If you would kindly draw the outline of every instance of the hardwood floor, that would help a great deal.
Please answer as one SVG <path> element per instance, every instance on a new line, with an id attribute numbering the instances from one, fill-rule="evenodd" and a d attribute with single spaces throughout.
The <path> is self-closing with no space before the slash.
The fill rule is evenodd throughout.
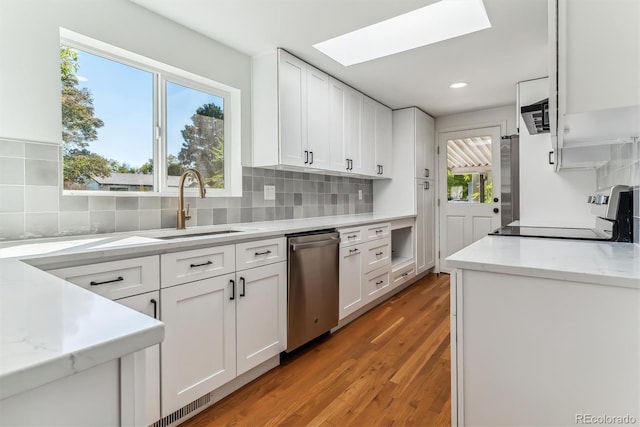
<path id="1" fill-rule="evenodd" d="M 182 427 L 228 426 L 232 425 L 249 426 L 348 426 L 381 426 L 400 425 L 431 426 L 450 425 L 449 275 L 443 274 L 438 276 L 431 274 L 333 334 L 319 339 L 286 357 L 281 365 L 184 423 Z"/>

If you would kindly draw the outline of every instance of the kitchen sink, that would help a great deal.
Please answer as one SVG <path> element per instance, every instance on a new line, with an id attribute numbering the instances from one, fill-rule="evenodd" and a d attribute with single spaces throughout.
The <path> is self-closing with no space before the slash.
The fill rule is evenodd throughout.
<path id="1" fill-rule="evenodd" d="M 228 234 L 246 231 L 247 230 L 226 229 L 228 230 L 223 230 L 207 232 L 200 233 L 186 234 L 171 235 L 155 237 L 157 239 L 161 240 L 184 239 L 192 238 L 197 237 L 211 236 Z"/>

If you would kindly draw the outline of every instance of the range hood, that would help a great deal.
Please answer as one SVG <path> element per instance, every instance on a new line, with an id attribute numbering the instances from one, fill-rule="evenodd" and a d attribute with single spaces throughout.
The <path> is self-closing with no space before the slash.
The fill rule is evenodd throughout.
<path id="1" fill-rule="evenodd" d="M 549 100 L 547 98 L 532 104 L 521 107 L 521 115 L 530 135 L 550 132 L 549 115 Z"/>

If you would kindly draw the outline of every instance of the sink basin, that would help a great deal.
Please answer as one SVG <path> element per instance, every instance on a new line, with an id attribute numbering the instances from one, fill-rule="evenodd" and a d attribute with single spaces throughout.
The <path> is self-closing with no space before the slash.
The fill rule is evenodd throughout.
<path id="1" fill-rule="evenodd" d="M 229 229 L 223 230 L 207 232 L 200 233 L 186 234 L 170 235 L 158 237 L 154 237 L 157 239 L 164 240 L 181 239 L 185 239 L 197 237 L 212 236 L 216 235 L 227 234 L 245 231 L 246 230 L 242 230 Z"/>

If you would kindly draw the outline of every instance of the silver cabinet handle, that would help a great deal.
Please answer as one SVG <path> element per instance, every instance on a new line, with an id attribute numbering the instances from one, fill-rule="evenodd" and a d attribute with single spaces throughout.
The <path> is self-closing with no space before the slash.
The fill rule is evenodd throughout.
<path id="1" fill-rule="evenodd" d="M 326 246 L 335 245 L 339 244 L 341 240 L 338 238 L 332 238 L 329 240 L 323 240 L 314 242 L 304 243 L 295 243 L 291 244 L 291 249 L 294 251 L 301 249 L 319 247 Z"/>
<path id="2" fill-rule="evenodd" d="M 350 248 L 349 253 L 355 253 L 359 251 L 359 249 L 357 248 L 353 249 L 351 249 Z"/>
<path id="3" fill-rule="evenodd" d="M 269 250 L 262 252 L 256 252 L 255 251 L 254 256 L 267 255 L 271 254 L 271 251 Z"/>

